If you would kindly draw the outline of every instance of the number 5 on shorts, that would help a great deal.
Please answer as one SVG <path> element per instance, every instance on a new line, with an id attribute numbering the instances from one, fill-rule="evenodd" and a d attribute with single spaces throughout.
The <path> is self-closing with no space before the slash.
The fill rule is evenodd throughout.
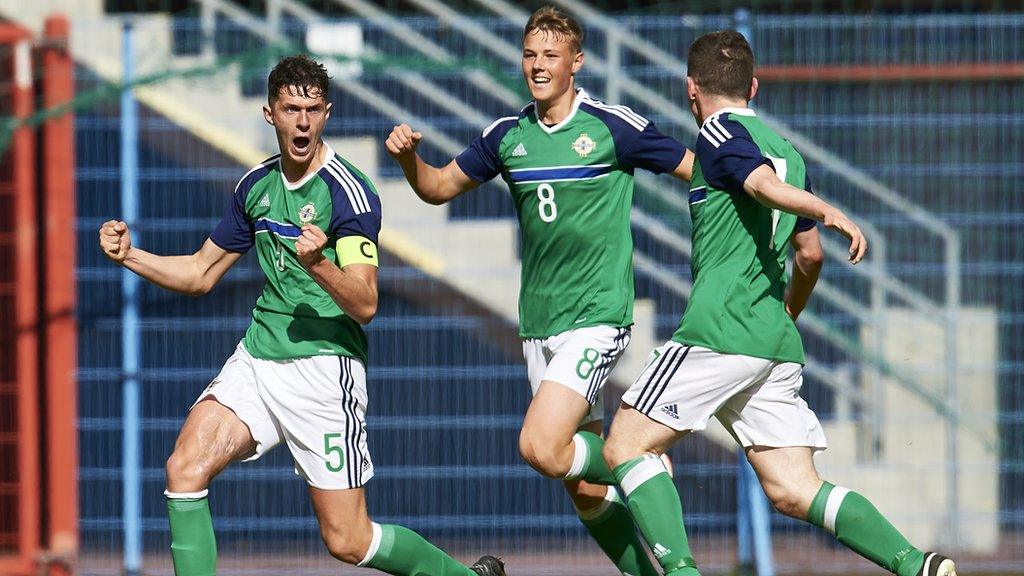
<path id="1" fill-rule="evenodd" d="M 344 451 L 341 446 L 332 444 L 332 440 L 341 439 L 342 433 L 327 433 L 324 435 L 325 455 L 327 459 L 325 463 L 328 470 L 332 472 L 340 472 L 344 467 Z M 332 464 L 331 459 L 332 452 L 338 454 L 338 461 L 337 465 Z"/>

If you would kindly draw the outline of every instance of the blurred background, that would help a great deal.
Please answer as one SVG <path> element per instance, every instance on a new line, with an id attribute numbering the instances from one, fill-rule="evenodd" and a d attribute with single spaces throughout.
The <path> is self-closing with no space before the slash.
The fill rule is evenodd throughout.
<path id="1" fill-rule="evenodd" d="M 517 227 L 506 187 L 498 180 L 441 208 L 422 204 L 381 146 L 393 123 L 407 122 L 426 135 L 420 152 L 434 164 L 446 163 L 496 118 L 516 113 L 529 99 L 519 67 L 522 28 L 537 3 L 489 0 L 0 0 L 0 574 L 171 574 L 162 467 L 188 408 L 240 340 L 263 281 L 254 255 L 247 256 L 203 299 L 189 299 L 137 281 L 104 259 L 96 245 L 97 227 L 110 217 L 128 220 L 136 244 L 159 254 L 192 253 L 214 228 L 240 175 L 277 150 L 272 129 L 261 119 L 268 71 L 282 55 L 307 51 L 327 63 L 333 79 L 329 144 L 373 178 L 383 199 L 381 309 L 370 328 L 369 439 L 378 474 L 368 487 L 370 513 L 379 521 L 406 524 L 468 561 L 485 552 L 503 555 L 514 575 L 612 576 L 616 571 L 587 538 L 558 482 L 542 478 L 519 460 L 516 437 L 530 396 L 516 326 L 519 269 Z M 803 394 L 824 424 L 831 448 L 816 459 L 822 476 L 867 495 L 917 546 L 953 555 L 964 574 L 1024 573 L 1024 192 L 1024 7 L 1016 0 L 551 1 L 584 22 L 586 62 L 576 83 L 606 102 L 628 105 L 689 146 L 697 133 L 685 99 L 685 51 L 696 36 L 722 28 L 737 28 L 753 43 L 761 89 L 752 105 L 806 157 L 815 191 L 862 223 L 873 247 L 866 263 L 852 268 L 836 235 L 824 235 L 828 261 L 811 304 L 799 323 L 809 356 Z M 819 531 L 770 511 L 728 435 L 717 427 L 685 439 L 671 453 L 694 553 L 705 574 L 882 574 Z M 331 558 L 321 544 L 304 486 L 282 447 L 257 463 L 232 466 L 213 483 L 210 494 L 223 574 L 355 574 Z M 609 412 L 654 346 L 672 334 L 690 293 L 687 190 L 671 179 L 638 172 L 633 220 L 637 297 L 634 339 L 605 396 Z"/>

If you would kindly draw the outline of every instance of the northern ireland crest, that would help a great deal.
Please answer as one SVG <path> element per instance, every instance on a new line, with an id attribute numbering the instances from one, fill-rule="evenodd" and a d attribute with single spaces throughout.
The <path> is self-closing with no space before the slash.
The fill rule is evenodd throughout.
<path id="1" fill-rule="evenodd" d="M 581 133 L 579 137 L 572 143 L 572 149 L 578 153 L 581 158 L 585 158 L 596 149 L 596 142 L 585 133 Z"/>
<path id="2" fill-rule="evenodd" d="M 313 203 L 308 203 L 298 210 L 298 217 L 299 221 L 303 224 L 307 224 L 314 220 L 316 216 L 316 211 L 315 207 Z"/>

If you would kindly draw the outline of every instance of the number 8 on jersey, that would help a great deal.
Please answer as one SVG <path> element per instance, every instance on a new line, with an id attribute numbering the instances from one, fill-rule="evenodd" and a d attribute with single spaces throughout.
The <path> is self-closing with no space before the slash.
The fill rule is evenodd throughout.
<path id="1" fill-rule="evenodd" d="M 538 185 L 537 192 L 539 203 L 538 209 L 541 220 L 548 223 L 553 222 L 557 217 L 557 206 L 555 202 L 554 189 L 550 184 L 545 183 Z"/>

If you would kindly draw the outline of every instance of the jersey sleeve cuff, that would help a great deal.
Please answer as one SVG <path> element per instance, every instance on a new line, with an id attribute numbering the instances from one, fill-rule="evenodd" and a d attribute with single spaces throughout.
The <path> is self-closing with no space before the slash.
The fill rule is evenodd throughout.
<path id="1" fill-rule="evenodd" d="M 456 165 L 460 168 L 460 170 L 476 183 L 481 184 L 491 179 L 483 177 L 479 172 L 475 171 L 473 167 L 466 165 L 468 164 L 467 159 L 463 158 L 463 154 L 461 154 L 455 158 Z"/>
<path id="2" fill-rule="evenodd" d="M 666 169 L 659 172 L 659 174 L 670 173 L 674 172 L 674 171 L 684 159 L 688 148 L 685 146 L 681 146 L 678 155 L 673 163 Z"/>
<path id="3" fill-rule="evenodd" d="M 817 223 L 815 220 L 803 217 L 798 217 L 794 229 L 797 232 L 804 232 L 812 229 L 816 227 Z"/>
<path id="4" fill-rule="evenodd" d="M 251 248 L 251 244 L 244 245 L 230 242 L 223 239 L 218 239 L 215 234 L 211 234 L 208 239 L 220 248 L 226 251 L 235 253 L 244 254 Z"/>
<path id="5" fill-rule="evenodd" d="M 740 165 L 736 170 L 733 176 L 736 180 L 737 187 L 742 191 L 744 183 L 753 171 L 763 165 L 768 165 L 774 172 L 775 169 L 769 158 L 763 157 L 760 159 L 752 159 Z"/>

